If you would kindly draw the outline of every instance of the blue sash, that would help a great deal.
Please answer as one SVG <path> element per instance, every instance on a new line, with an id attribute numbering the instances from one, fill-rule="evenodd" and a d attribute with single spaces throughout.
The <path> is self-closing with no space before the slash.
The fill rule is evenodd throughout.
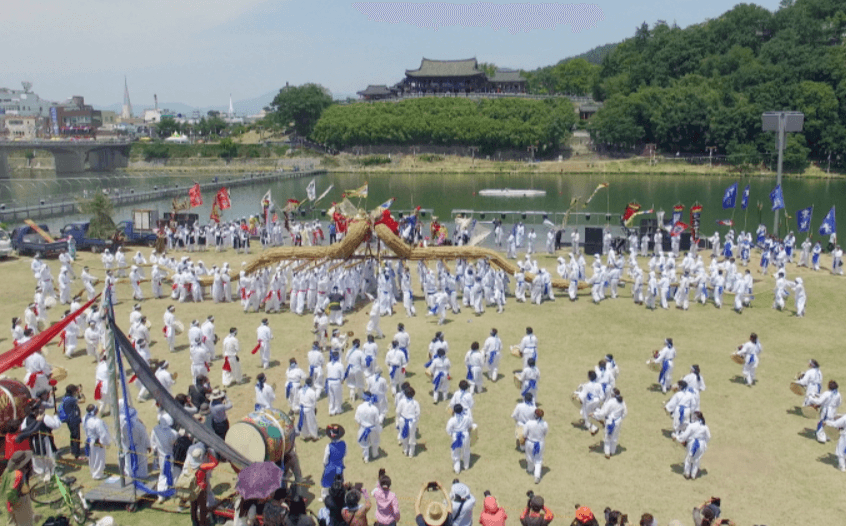
<path id="1" fill-rule="evenodd" d="M 451 444 L 451 450 L 455 450 L 463 447 L 464 441 L 464 432 L 458 432 L 454 434 L 454 440 Z"/>
<path id="2" fill-rule="evenodd" d="M 392 365 L 390 369 L 389 375 L 392 380 L 394 379 L 396 371 L 400 368 L 398 367 L 400 366 Z"/>
<path id="3" fill-rule="evenodd" d="M 404 347 L 400 347 L 400 350 L 404 353 L 407 363 L 409 360 L 408 349 Z"/>
<path id="4" fill-rule="evenodd" d="M 691 449 L 691 453 L 690 453 L 692 457 L 696 455 L 700 448 L 700 444 L 698 439 L 695 439 L 694 441 Z"/>
<path id="5" fill-rule="evenodd" d="M 401 433 L 401 437 L 404 439 L 408 438 L 410 430 L 410 419 L 403 418 L 403 422 L 404 421 Z"/>
<path id="6" fill-rule="evenodd" d="M 436 391 L 437 391 L 444 375 L 444 374 L 445 373 L 441 372 L 434 377 L 433 382 L 434 387 Z"/>
<path id="7" fill-rule="evenodd" d="M 359 444 L 366 444 L 369 438 L 371 432 L 373 428 L 371 427 L 366 427 L 361 430 L 358 440 Z"/>
<path id="8" fill-rule="evenodd" d="M 314 377 L 315 366 L 311 366 L 310 364 L 309 369 L 309 377 L 312 378 Z"/>
<path id="9" fill-rule="evenodd" d="M 293 384 L 290 382 L 286 382 L 286 398 L 290 398 L 291 391 L 292 387 Z"/>
<path id="10" fill-rule="evenodd" d="M 686 406 L 679 406 L 679 423 L 680 425 L 683 423 L 685 412 Z"/>
<path id="11" fill-rule="evenodd" d="M 663 360 L 661 370 L 659 374 L 659 383 L 663 383 L 664 381 L 665 376 L 669 367 L 670 360 Z"/>
<path id="12" fill-rule="evenodd" d="M 527 384 L 526 388 L 521 392 L 521 396 L 524 396 L 531 391 L 536 389 L 536 380 L 534 379 L 530 379 Z"/>
<path id="13" fill-rule="evenodd" d="M 488 361 L 488 365 L 493 365 L 495 358 L 497 354 L 497 351 L 492 351 L 489 356 Z"/>
<path id="14" fill-rule="evenodd" d="M 617 420 L 613 420 L 608 424 L 606 426 L 606 431 L 609 436 L 613 434 L 615 430 L 617 422 Z"/>
<path id="15" fill-rule="evenodd" d="M 427 369 L 430 367 L 433 362 L 434 358 L 432 358 L 424 364 L 424 368 Z"/>
<path id="16" fill-rule="evenodd" d="M 540 446 L 540 441 L 534 441 L 534 445 L 532 450 L 532 454 L 536 456 L 539 455 L 541 447 Z"/>
<path id="17" fill-rule="evenodd" d="M 753 354 L 749 354 L 747 361 L 748 364 L 751 364 L 755 362 L 755 355 Z"/>
<path id="18" fill-rule="evenodd" d="M 472 381 L 474 380 L 474 377 L 472 373 L 472 368 L 469 364 L 467 367 L 467 372 L 466 379 Z"/>
<path id="19" fill-rule="evenodd" d="M 348 365 L 345 370 L 344 376 L 343 379 L 346 380 L 347 380 L 350 371 L 351 365 Z"/>
<path id="20" fill-rule="evenodd" d="M 260 404 L 256 403 L 255 405 L 254 403 L 254 411 L 258 412 L 263 406 Z"/>
<path id="21" fill-rule="evenodd" d="M 368 369 L 370 367 L 372 362 L 373 362 L 373 357 L 371 356 L 365 356 L 365 365 Z"/>
<path id="22" fill-rule="evenodd" d="M 820 255 L 819 253 L 815 253 L 812 257 L 812 261 L 815 265 L 818 263 Z"/>
<path id="23" fill-rule="evenodd" d="M 301 433 L 302 428 L 303 428 L 305 416 L 303 407 L 301 406 L 300 406 L 298 423 L 297 424 L 297 428 Z"/>

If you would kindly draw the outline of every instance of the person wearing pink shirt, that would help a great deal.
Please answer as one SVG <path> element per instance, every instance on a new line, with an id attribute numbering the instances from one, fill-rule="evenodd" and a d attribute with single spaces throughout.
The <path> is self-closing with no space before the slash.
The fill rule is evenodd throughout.
<path id="1" fill-rule="evenodd" d="M 391 479 L 386 473 L 384 468 L 379 468 L 379 481 L 378 486 L 371 492 L 376 502 L 376 508 L 374 518 L 376 526 L 395 526 L 399 523 L 400 517 L 400 512 L 397 495 L 390 490 L 391 484 Z"/>

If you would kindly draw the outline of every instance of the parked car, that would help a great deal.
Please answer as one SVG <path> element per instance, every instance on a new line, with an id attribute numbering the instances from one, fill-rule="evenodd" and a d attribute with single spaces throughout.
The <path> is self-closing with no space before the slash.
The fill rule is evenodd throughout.
<path id="1" fill-rule="evenodd" d="M 8 233 L 4 230 L 0 228 L 0 257 L 3 258 L 10 256 L 13 250 L 11 239 Z"/>

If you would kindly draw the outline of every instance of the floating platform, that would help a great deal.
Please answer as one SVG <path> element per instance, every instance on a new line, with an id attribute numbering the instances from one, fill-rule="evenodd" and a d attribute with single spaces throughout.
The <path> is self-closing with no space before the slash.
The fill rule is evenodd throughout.
<path id="1" fill-rule="evenodd" d="M 523 189 L 516 189 L 504 188 L 502 189 L 484 189 L 478 192 L 478 196 L 493 197 L 504 197 L 508 198 L 531 197 L 541 197 L 547 194 L 546 190 Z"/>

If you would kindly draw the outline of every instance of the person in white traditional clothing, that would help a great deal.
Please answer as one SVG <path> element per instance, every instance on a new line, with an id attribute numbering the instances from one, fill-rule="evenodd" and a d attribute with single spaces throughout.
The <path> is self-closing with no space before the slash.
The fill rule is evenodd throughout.
<path id="1" fill-rule="evenodd" d="M 835 419 L 837 415 L 837 409 L 842 405 L 842 398 L 838 390 L 839 386 L 835 380 L 828 381 L 828 391 L 821 394 L 812 396 L 811 400 L 814 405 L 819 407 L 819 420 L 816 429 L 816 438 L 818 442 L 823 443 L 828 441 L 824 428 L 826 421 Z"/>
<path id="2" fill-rule="evenodd" d="M 136 265 L 132 265 L 129 275 L 129 279 L 133 290 L 133 300 L 139 301 L 144 299 L 142 290 L 140 286 L 142 278 L 139 269 Z"/>
<path id="3" fill-rule="evenodd" d="M 133 261 L 134 265 L 138 267 L 140 276 L 141 276 L 142 280 L 145 276 L 142 266 L 147 264 L 147 261 L 142 254 L 141 251 L 137 251 L 132 261 Z"/>
<path id="4" fill-rule="evenodd" d="M 210 371 L 210 359 L 209 354 L 206 348 L 202 343 L 201 336 L 197 336 L 191 343 L 189 353 L 190 353 L 192 381 L 196 382 L 196 379 L 200 376 L 205 376 Z"/>
<path id="5" fill-rule="evenodd" d="M 692 413 L 696 410 L 695 404 L 696 404 L 694 395 L 688 384 L 685 380 L 680 380 L 677 385 L 678 389 L 666 404 L 665 409 L 673 417 L 673 431 L 672 435 L 674 439 L 679 435 L 686 430 L 687 426 L 690 422 Z"/>
<path id="6" fill-rule="evenodd" d="M 595 418 L 605 422 L 604 449 L 605 457 L 609 458 L 616 453 L 618 445 L 622 421 L 627 415 L 627 408 L 619 389 L 614 388 L 613 394 L 602 406 L 595 414 Z"/>
<path id="7" fill-rule="evenodd" d="M 415 391 L 411 386 L 407 386 L 402 393 L 396 408 L 396 426 L 398 430 L 398 439 L 405 455 L 411 457 L 415 456 L 417 443 L 416 438 L 417 428 L 420 416 L 420 404 L 414 399 Z"/>
<path id="8" fill-rule="evenodd" d="M 263 373 L 259 373 L 256 378 L 257 382 L 255 386 L 255 399 L 254 410 L 258 411 L 265 408 L 272 409 L 276 398 L 275 392 L 272 386 L 267 383 L 266 375 Z"/>
<path id="9" fill-rule="evenodd" d="M 433 386 L 433 394 L 434 404 L 438 403 L 442 394 L 445 401 L 447 399 L 450 385 L 450 376 L 449 374 L 451 365 L 450 361 L 446 356 L 446 349 L 439 346 L 433 359 L 427 364 L 427 368 L 431 366 L 431 375 Z"/>
<path id="10" fill-rule="evenodd" d="M 371 401 L 379 409 L 380 418 L 384 419 L 386 415 L 388 407 L 387 400 L 388 384 L 387 380 L 383 377 L 381 367 L 375 366 L 373 374 L 369 375 L 366 380 L 366 390 L 371 393 Z"/>
<path id="11" fill-rule="evenodd" d="M 163 281 L 166 277 L 166 273 L 160 269 L 158 265 L 153 265 L 151 269 L 151 275 L 150 279 L 151 287 L 151 294 L 154 299 L 160 299 L 162 296 L 162 285 Z"/>
<path id="12" fill-rule="evenodd" d="M 400 396 L 401 386 L 405 381 L 405 370 L 408 362 L 405 355 L 399 347 L 398 341 L 396 339 L 391 342 L 391 346 L 386 354 L 385 361 L 390 381 L 391 392 L 396 396 Z"/>
<path id="13" fill-rule="evenodd" d="M 451 457 L 454 471 L 457 475 L 461 471 L 462 463 L 465 470 L 470 469 L 470 460 L 471 456 L 470 445 L 470 432 L 478 427 L 473 421 L 471 416 L 465 414 L 464 409 L 459 403 L 453 407 L 453 414 L 448 421 L 446 427 L 446 434 L 451 437 Z"/>
<path id="14" fill-rule="evenodd" d="M 812 399 L 820 394 L 823 380 L 823 376 L 820 370 L 819 363 L 813 359 L 809 361 L 809 368 L 803 373 L 800 376 L 796 382 L 805 388 L 805 398 L 802 406 L 808 406 L 813 405 Z"/>
<path id="15" fill-rule="evenodd" d="M 216 347 L 216 340 L 214 320 L 215 319 L 213 315 L 209 315 L 205 321 L 201 324 L 202 341 L 208 351 L 210 360 L 213 361 L 217 359 L 215 345 Z"/>
<path id="16" fill-rule="evenodd" d="M 691 371 L 682 378 L 687 383 L 688 389 L 693 395 L 693 403 L 691 408 L 694 412 L 700 409 L 701 392 L 707 388 L 703 377 L 702 376 L 700 366 L 696 364 L 691 366 Z"/>
<path id="17" fill-rule="evenodd" d="M 109 391 L 109 375 L 108 358 L 107 354 L 103 352 L 97 365 L 95 373 L 95 380 L 94 399 L 98 405 L 98 410 L 103 416 L 107 416 L 109 413 L 108 409 L 104 409 Z"/>
<path id="18" fill-rule="evenodd" d="M 326 367 L 326 380 L 325 384 L 328 397 L 329 407 L 328 411 L 330 416 L 334 416 L 343 412 L 343 403 L 342 384 L 344 372 L 344 367 L 339 358 L 339 353 L 335 351 L 330 351 L 330 360 Z"/>
<path id="19" fill-rule="evenodd" d="M 736 354 L 742 357 L 744 361 L 743 370 L 743 375 L 748 386 L 752 386 L 756 380 L 755 376 L 759 361 L 759 356 L 762 351 L 762 347 L 759 341 L 756 333 L 752 333 L 749 341 L 738 347 Z"/>
<path id="20" fill-rule="evenodd" d="M 243 380 L 240 361 L 238 354 L 240 351 L 240 346 L 237 337 L 237 329 L 233 327 L 229 329 L 229 334 L 223 339 L 223 349 L 224 363 L 222 369 L 222 383 L 224 387 L 228 387 L 233 383 L 240 384 Z"/>
<path id="21" fill-rule="evenodd" d="M 158 465 L 160 470 L 156 488 L 158 492 L 164 492 L 171 488 L 173 484 L 172 467 L 173 451 L 173 447 L 178 437 L 177 432 L 172 428 L 173 420 L 171 416 L 163 412 L 158 418 L 158 423 L 153 429 L 150 436 L 150 447 L 154 450 L 158 457 Z M 164 502 L 165 498 L 160 495 L 157 500 L 158 504 Z"/>
<path id="22" fill-rule="evenodd" d="M 168 346 L 170 352 L 175 352 L 175 329 L 174 324 L 176 321 L 175 314 L 175 306 L 171 305 L 167 307 L 167 308 L 163 316 L 163 332 L 166 338 Z"/>
<path id="23" fill-rule="evenodd" d="M 89 404 L 86 409 L 86 415 L 83 419 L 83 427 L 86 433 L 86 446 L 90 472 L 91 476 L 94 480 L 101 480 L 106 478 L 104 471 L 106 465 L 105 448 L 111 445 L 112 439 L 107 427 L 103 421 L 98 417 L 98 409 L 94 404 Z"/>
<path id="24" fill-rule="evenodd" d="M 59 288 L 59 299 L 60 303 L 65 304 L 70 304 L 70 284 L 71 282 L 69 274 L 66 268 L 64 266 L 59 274 L 58 278 Z"/>
<path id="25" fill-rule="evenodd" d="M 673 344 L 672 338 L 665 338 L 665 345 L 660 351 L 656 351 L 651 359 L 647 361 L 647 364 L 654 363 L 661 364 L 658 381 L 664 395 L 672 384 L 672 375 L 676 350 Z"/>
<path id="26" fill-rule="evenodd" d="M 173 396 L 172 388 L 175 382 L 173 375 L 169 371 L 169 362 L 163 361 L 159 366 L 155 373 L 155 376 L 161 386 L 169 395 Z"/>
<path id="27" fill-rule="evenodd" d="M 259 351 L 263 369 L 267 369 L 269 366 L 271 354 L 270 353 L 270 342 L 273 338 L 272 332 L 269 326 L 269 319 L 264 318 L 257 330 L 257 338 L 259 346 Z"/>
<path id="28" fill-rule="evenodd" d="M 127 453 L 125 461 L 124 470 L 127 477 L 142 480 L 148 478 L 148 470 L 147 453 L 150 446 L 147 428 L 140 419 L 135 408 L 129 406 L 128 410 L 123 407 L 123 400 L 120 400 L 120 412 L 121 440 L 122 446 Z M 136 467 L 133 474 L 133 463 Z M 129 414 L 127 419 L 127 411 Z"/>
<path id="29" fill-rule="evenodd" d="M 286 372 L 286 377 L 285 396 L 288 402 L 289 410 L 293 412 L 299 410 L 299 394 L 300 388 L 307 376 L 305 372 L 299 367 L 296 358 L 290 358 L 289 362 L 289 366 Z"/>
<path id="30" fill-rule="evenodd" d="M 362 347 L 362 351 L 364 358 L 364 365 L 363 370 L 365 379 L 372 375 L 378 365 L 378 346 L 375 342 L 374 336 L 371 334 L 367 334 L 367 342 Z"/>
<path id="31" fill-rule="evenodd" d="M 379 456 L 379 448 L 381 440 L 382 425 L 383 419 L 380 415 L 377 407 L 372 401 L 370 392 L 365 392 L 363 396 L 363 402 L 357 407 L 355 415 L 355 420 L 359 427 L 357 442 L 362 449 L 363 459 L 365 463 Z"/>
<path id="32" fill-rule="evenodd" d="M 134 347 L 145 364 L 149 366 L 151 356 L 147 340 L 142 337 L 135 341 Z M 139 387 L 139 393 L 136 399 L 140 402 L 144 401 L 149 392 L 142 383 Z M 134 379 L 130 379 L 130 383 L 132 383 Z"/>
<path id="33" fill-rule="evenodd" d="M 79 331 L 79 327 L 75 321 L 67 325 L 63 332 L 63 337 L 62 341 L 64 349 L 64 353 L 66 357 L 71 358 L 77 347 Z M 69 317 L 73 311 L 67 309 L 63 315 L 63 319 Z"/>
<path id="34" fill-rule="evenodd" d="M 534 475 L 534 483 L 538 485 L 541 479 L 546 436 L 549 430 L 548 424 L 544 418 L 544 413 L 543 409 L 537 408 L 534 412 L 534 417 L 526 422 L 524 426 L 525 432 L 525 456 L 527 464 L 527 472 Z"/>
<path id="35" fill-rule="evenodd" d="M 525 393 L 521 401 L 517 404 L 512 413 L 511 417 L 515 422 L 516 426 L 515 433 L 516 444 L 519 450 L 524 452 L 524 445 L 520 439 L 525 436 L 525 424 L 530 420 L 534 418 L 534 412 L 536 407 L 532 393 Z"/>
<path id="36" fill-rule="evenodd" d="M 310 439 L 315 441 L 319 439 L 318 432 L 318 425 L 316 415 L 317 392 L 313 387 L 313 380 L 310 378 L 306 378 L 298 396 L 299 408 L 299 414 L 296 423 L 298 433 L 301 439 L 306 440 Z"/>
<path id="37" fill-rule="evenodd" d="M 687 479 L 695 479 L 699 471 L 702 456 L 707 449 L 711 438 L 711 434 L 709 429 L 701 412 L 697 411 L 692 415 L 692 421 L 685 431 L 676 438 L 676 440 L 686 446 L 687 454 L 684 463 L 684 477 Z"/>
<path id="38" fill-rule="evenodd" d="M 534 359 L 537 363 L 538 355 L 538 339 L 536 335 L 534 335 L 532 327 L 526 327 L 526 334 L 522 339 L 519 345 L 519 349 L 523 360 L 523 364 L 524 368 L 528 366 L 529 359 Z"/>
<path id="39" fill-rule="evenodd" d="M 597 376 L 595 371 L 592 370 L 588 372 L 588 382 L 581 384 L 575 392 L 581 403 L 581 415 L 584 427 L 593 435 L 598 432 L 598 428 L 591 422 L 589 417 L 599 408 L 604 399 L 604 395 L 601 384 L 597 380 Z"/>
<path id="40" fill-rule="evenodd" d="M 796 317 L 804 317 L 807 297 L 803 281 L 801 277 L 796 277 L 793 283 L 788 282 L 788 284 L 794 291 L 796 313 Z"/>
<path id="41" fill-rule="evenodd" d="M 307 358 L 309 366 L 308 377 L 312 379 L 313 383 L 313 387 L 316 393 L 317 399 L 321 397 L 322 391 L 325 384 L 325 376 L 323 371 L 325 363 L 324 357 L 318 342 L 314 341 L 311 349 L 307 354 Z"/>
<path id="42" fill-rule="evenodd" d="M 369 317 L 365 332 L 368 335 L 374 336 L 378 338 L 384 338 L 384 334 L 379 326 L 380 316 L 380 306 L 378 302 L 374 301 L 370 310 Z"/>
<path id="43" fill-rule="evenodd" d="M 29 388 L 33 396 L 42 391 L 50 391 L 49 377 L 52 372 L 52 368 L 48 364 L 41 351 L 35 351 L 26 358 L 23 365 L 27 372 L 24 378 L 24 382 Z"/>
<path id="44" fill-rule="evenodd" d="M 480 351 L 480 347 L 478 342 L 472 342 L 470 350 L 466 353 L 464 361 L 467 371 L 466 380 L 472 383 L 473 390 L 477 393 L 482 392 L 483 388 L 484 378 L 483 371 L 484 357 Z"/>
<path id="45" fill-rule="evenodd" d="M 493 382 L 496 382 L 498 378 L 498 369 L 502 353 L 502 343 L 496 328 L 492 328 L 489 337 L 485 340 L 482 351 L 483 353 L 483 368 L 487 371 L 489 379 Z"/>
<path id="46" fill-rule="evenodd" d="M 399 323 L 397 327 L 397 332 L 392 339 L 397 342 L 398 348 L 402 351 L 405 356 L 407 364 L 410 361 L 408 349 L 410 348 L 410 336 L 406 331 L 403 323 Z"/>
<path id="47" fill-rule="evenodd" d="M 346 358 L 347 366 L 344 375 L 349 391 L 349 398 L 350 402 L 354 402 L 357 396 L 363 392 L 365 387 L 364 380 L 365 359 L 364 354 L 360 347 L 360 339 L 355 339 L 352 343 L 352 347 L 347 351 Z"/>

